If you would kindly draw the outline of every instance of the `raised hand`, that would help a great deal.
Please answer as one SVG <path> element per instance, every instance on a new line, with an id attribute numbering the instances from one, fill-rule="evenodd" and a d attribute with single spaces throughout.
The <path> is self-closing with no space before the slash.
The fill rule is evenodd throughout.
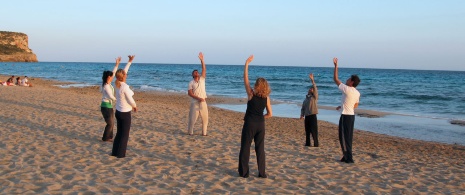
<path id="1" fill-rule="evenodd" d="M 201 61 L 204 61 L 204 57 L 202 52 L 200 52 L 198 56 Z"/>
<path id="2" fill-rule="evenodd" d="M 247 65 L 251 62 L 253 61 L 254 57 L 253 55 L 250 55 L 246 61 L 246 65 Z"/>
<path id="3" fill-rule="evenodd" d="M 333 58 L 333 62 L 335 67 L 338 67 L 338 58 Z"/>
<path id="4" fill-rule="evenodd" d="M 116 58 L 116 65 L 114 66 L 118 66 L 119 65 L 121 61 L 121 57 L 119 56 L 120 57 Z"/>
<path id="5" fill-rule="evenodd" d="M 309 73 L 309 78 L 313 81 L 314 80 L 314 76 L 312 72 L 310 75 Z"/>
<path id="6" fill-rule="evenodd" d="M 127 62 L 132 62 L 135 57 L 135 55 L 128 55 L 129 61 Z"/>

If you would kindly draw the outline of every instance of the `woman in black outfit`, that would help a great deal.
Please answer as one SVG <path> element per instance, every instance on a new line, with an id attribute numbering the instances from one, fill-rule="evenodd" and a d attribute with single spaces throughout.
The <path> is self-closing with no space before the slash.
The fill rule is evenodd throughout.
<path id="1" fill-rule="evenodd" d="M 257 78 L 253 89 L 251 89 L 248 78 L 248 65 L 254 59 L 252 54 L 246 61 L 244 71 L 244 84 L 248 98 L 246 114 L 245 115 L 241 138 L 241 147 L 239 157 L 239 162 L 238 171 L 240 176 L 245 178 L 249 177 L 249 166 L 248 166 L 250 155 L 250 147 L 253 138 L 255 145 L 255 149 L 259 173 L 258 177 L 267 178 L 265 171 L 266 166 L 265 159 L 264 143 L 265 133 L 265 118 L 268 118 L 272 116 L 272 110 L 269 97 L 271 90 L 265 78 Z M 263 112 L 266 107 L 267 113 L 263 116 Z"/>

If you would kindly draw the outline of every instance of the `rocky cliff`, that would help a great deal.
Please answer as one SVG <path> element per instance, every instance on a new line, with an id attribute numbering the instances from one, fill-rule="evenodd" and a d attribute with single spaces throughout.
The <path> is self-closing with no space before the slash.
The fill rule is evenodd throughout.
<path id="1" fill-rule="evenodd" d="M 0 31 L 0 62 L 36 62 L 38 61 L 36 56 L 28 46 L 28 36 L 23 33 L 12 32 Z"/>

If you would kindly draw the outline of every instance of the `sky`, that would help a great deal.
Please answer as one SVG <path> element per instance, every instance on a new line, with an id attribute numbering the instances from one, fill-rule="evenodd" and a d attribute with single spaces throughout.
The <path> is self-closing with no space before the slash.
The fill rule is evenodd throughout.
<path id="1" fill-rule="evenodd" d="M 50 62 L 112 62 L 119 56 L 136 55 L 135 63 L 195 64 L 199 62 L 198 53 L 203 52 L 207 64 L 242 65 L 251 53 L 255 56 L 252 65 L 332 67 L 332 57 L 338 57 L 340 67 L 365 68 L 448 70 L 465 71 L 465 27 L 465 0 L 384 0 L 356 0 L 352 1 L 338 0 L 289 0 L 285 1 L 269 0 L 169 0 L 164 1 L 136 0 L 132 1 L 112 0 L 90 0 L 68 1 L 46 0 L 15 0 L 2 2 L 0 8 L 0 31 L 22 32 L 28 35 L 30 47 L 37 56 L 39 61 Z"/>

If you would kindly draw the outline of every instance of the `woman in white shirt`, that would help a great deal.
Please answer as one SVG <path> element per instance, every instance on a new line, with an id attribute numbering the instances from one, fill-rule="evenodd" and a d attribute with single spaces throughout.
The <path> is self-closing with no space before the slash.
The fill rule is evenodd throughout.
<path id="1" fill-rule="evenodd" d="M 116 72 L 116 79 L 115 83 L 116 87 L 116 110 L 115 115 L 117 122 L 117 133 L 113 143 L 112 154 L 110 155 L 120 158 L 124 158 L 125 156 L 128 141 L 129 137 L 129 133 L 131 124 L 131 111 L 137 112 L 136 103 L 133 98 L 134 93 L 129 87 L 126 83 L 127 74 L 127 70 L 119 69 Z"/>
<path id="2" fill-rule="evenodd" d="M 114 115 L 114 111 L 113 106 L 115 105 L 116 99 L 114 95 L 115 90 L 111 83 L 119 65 L 121 60 L 121 57 L 116 58 L 116 63 L 113 71 L 104 71 L 102 77 L 102 85 L 100 90 L 102 94 L 101 111 L 103 117 L 106 123 L 105 129 L 102 138 L 103 141 L 111 142 L 113 139 Z M 131 64 L 134 57 L 129 56 L 129 60 L 125 68 L 126 72 L 128 70 Z"/>

